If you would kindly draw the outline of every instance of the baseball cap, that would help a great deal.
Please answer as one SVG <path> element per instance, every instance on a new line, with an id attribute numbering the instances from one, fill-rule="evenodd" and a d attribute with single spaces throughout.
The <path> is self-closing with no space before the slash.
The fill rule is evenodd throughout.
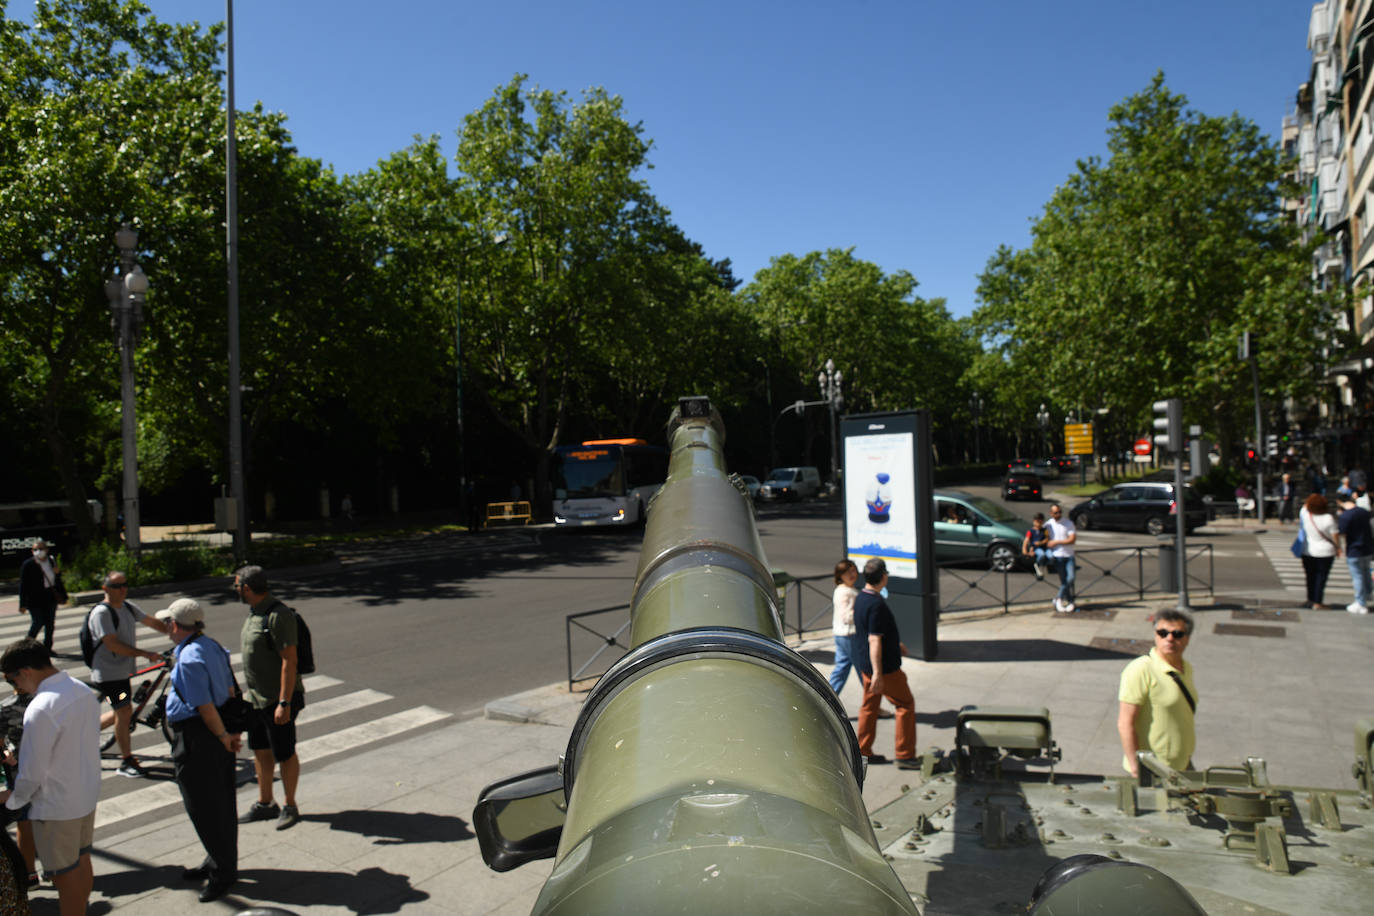
<path id="1" fill-rule="evenodd" d="M 156 612 L 156 618 L 163 621 L 174 621 L 185 628 L 204 621 L 203 612 L 198 602 L 190 598 L 181 598 L 176 600 L 167 608 Z"/>

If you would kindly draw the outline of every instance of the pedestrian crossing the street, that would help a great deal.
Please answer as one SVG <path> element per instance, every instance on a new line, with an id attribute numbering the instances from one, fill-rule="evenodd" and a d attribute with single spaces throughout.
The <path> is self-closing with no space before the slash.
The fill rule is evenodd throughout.
<path id="1" fill-rule="evenodd" d="M 356 688 L 326 673 L 304 676 L 307 704 L 297 718 L 298 732 L 297 752 L 303 766 L 318 764 L 334 756 L 357 751 L 452 718 L 452 713 L 427 706 L 408 706 L 389 694 L 369 688 Z M 102 756 L 102 792 L 96 813 L 96 829 L 129 824 L 134 819 L 158 813 L 164 815 L 183 804 L 178 789 L 171 777 L 170 749 L 160 729 L 137 725 L 131 734 L 133 752 L 155 777 L 139 779 L 118 778 L 115 771 L 120 764 L 117 746 Z M 81 659 L 78 635 L 84 609 L 60 608 L 53 646 L 54 664 L 82 682 L 89 680 L 89 671 Z M 28 635 L 29 616 L 14 614 L 0 618 L 0 647 Z M 157 650 L 171 644 L 155 632 L 139 629 L 139 648 Z M 241 684 L 243 679 L 241 652 L 231 652 L 230 661 Z M 242 769 L 252 754 L 245 748 L 240 754 Z M 135 690 L 141 680 L 156 677 L 154 672 L 134 679 Z"/>
<path id="2" fill-rule="evenodd" d="M 1291 546 L 1296 536 L 1296 525 L 1291 527 L 1265 531 L 1257 536 L 1260 546 L 1286 590 L 1304 600 L 1306 595 L 1306 580 L 1302 560 L 1291 553 Z M 1343 607 L 1354 599 L 1352 584 L 1343 561 L 1338 557 L 1333 565 L 1326 585 L 1323 603 L 1333 607 Z"/>

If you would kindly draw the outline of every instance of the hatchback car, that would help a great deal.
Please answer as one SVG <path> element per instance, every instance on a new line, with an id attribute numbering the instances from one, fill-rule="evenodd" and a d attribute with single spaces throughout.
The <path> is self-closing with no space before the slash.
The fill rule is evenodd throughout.
<path id="1" fill-rule="evenodd" d="M 935 505 L 934 535 L 936 559 L 941 562 L 986 560 L 993 569 L 1001 571 L 1010 570 L 1023 560 L 1019 549 L 1025 534 L 1031 525 L 1004 507 L 986 498 L 955 490 L 937 490 L 933 493 Z"/>
<path id="2" fill-rule="evenodd" d="M 1073 507 L 1069 514 L 1075 525 L 1080 529 L 1103 528 L 1131 531 L 1143 531 L 1152 535 L 1160 535 L 1172 530 L 1175 523 L 1176 506 L 1173 483 L 1139 481 L 1134 483 L 1119 484 Z M 1185 529 L 1190 531 L 1207 523 L 1207 511 L 1205 503 L 1191 488 L 1184 486 Z"/>
<path id="3" fill-rule="evenodd" d="M 1002 494 L 1004 499 L 1030 499 L 1039 500 L 1043 498 L 1043 491 L 1041 479 L 1038 475 L 1024 471 L 1012 471 L 1007 473 L 1002 485 Z"/>

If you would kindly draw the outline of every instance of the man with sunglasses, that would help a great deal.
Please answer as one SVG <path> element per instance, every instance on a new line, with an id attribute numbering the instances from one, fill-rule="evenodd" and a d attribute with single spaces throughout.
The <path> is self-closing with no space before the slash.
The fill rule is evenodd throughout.
<path id="1" fill-rule="evenodd" d="M 157 662 L 161 657 L 159 653 L 137 649 L 136 621 L 160 633 L 166 634 L 166 625 L 143 611 L 127 598 L 128 584 L 126 573 L 111 569 L 102 580 L 104 599 L 89 611 L 90 630 L 97 644 L 91 663 L 91 684 L 100 696 L 110 701 L 111 709 L 101 717 L 101 729 L 113 726 L 121 758 L 118 775 L 133 778 L 146 776 L 147 772 L 133 755 L 130 734 L 132 711 L 132 679 L 139 659 Z"/>
<path id="2" fill-rule="evenodd" d="M 1182 658 L 1194 625 L 1191 614 L 1175 608 L 1167 608 L 1155 615 L 1155 643 L 1149 654 L 1136 659 L 1127 665 L 1120 678 L 1118 730 L 1124 753 L 1123 766 L 1133 777 L 1140 777 L 1137 751 L 1151 751 L 1165 764 L 1175 770 L 1189 770 L 1196 741 L 1194 719 L 1198 694 L 1193 678 L 1193 666 Z"/>
<path id="3" fill-rule="evenodd" d="M 37 853 L 56 888 L 62 915 L 84 913 L 94 883 L 90 852 L 93 842 L 94 814 L 100 791 L 101 774 L 99 748 L 100 703 L 86 686 L 53 667 L 49 650 L 34 639 L 22 639 L 8 646 L 0 656 L 0 668 L 6 681 L 17 690 L 34 696 L 24 714 L 24 737 L 19 750 L 17 774 L 13 790 L 0 791 L 0 800 L 14 812 L 29 804 Z"/>

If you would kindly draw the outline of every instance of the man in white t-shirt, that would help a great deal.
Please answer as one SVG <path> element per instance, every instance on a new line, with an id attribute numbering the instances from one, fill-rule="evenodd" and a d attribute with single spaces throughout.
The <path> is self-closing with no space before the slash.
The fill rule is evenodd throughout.
<path id="1" fill-rule="evenodd" d="M 1055 504 L 1050 507 L 1050 518 L 1047 524 L 1050 534 L 1046 547 L 1051 548 L 1051 554 L 1060 577 L 1061 585 L 1054 601 L 1055 611 L 1063 613 L 1070 613 L 1076 610 L 1074 599 L 1075 562 L 1073 545 L 1076 541 L 1076 528 L 1072 521 L 1064 517 L 1060 505 Z"/>

